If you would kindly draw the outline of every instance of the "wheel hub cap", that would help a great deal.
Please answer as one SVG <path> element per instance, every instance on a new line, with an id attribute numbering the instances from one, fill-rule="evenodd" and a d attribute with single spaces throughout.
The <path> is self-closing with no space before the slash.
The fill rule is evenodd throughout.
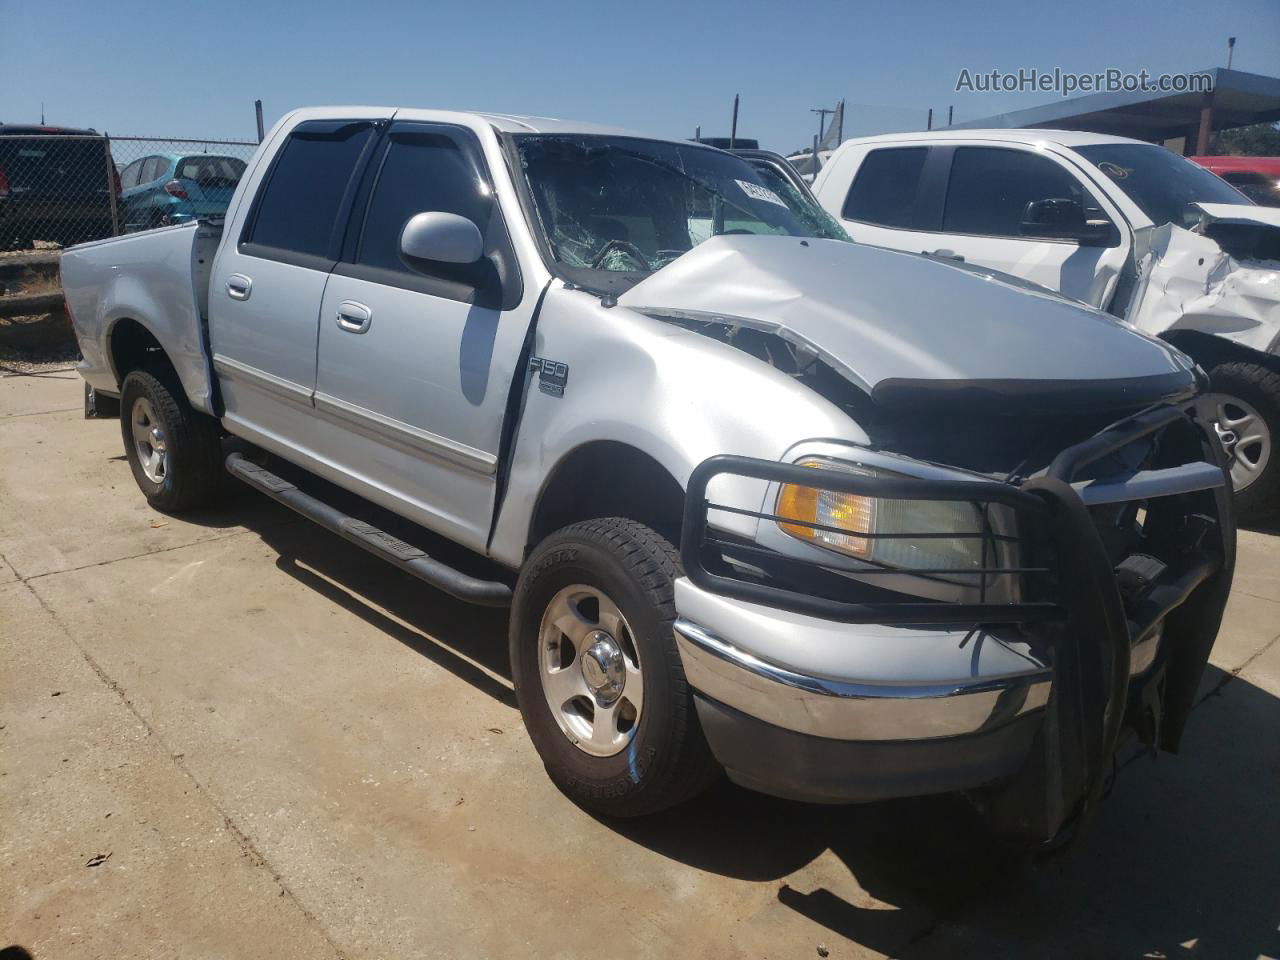
<path id="1" fill-rule="evenodd" d="M 1201 397 L 1200 406 L 1204 417 L 1211 422 L 1225 453 L 1234 488 L 1238 492 L 1250 486 L 1265 470 L 1272 456 L 1273 438 L 1266 420 L 1256 408 L 1241 398 L 1226 394 L 1210 393 Z"/>
<path id="2" fill-rule="evenodd" d="M 152 483 L 163 483 L 167 470 L 167 443 L 163 428 L 150 401 L 143 397 L 138 397 L 131 413 L 131 430 L 136 454 L 143 473 Z"/>
<path id="3" fill-rule="evenodd" d="M 607 705 L 615 701 L 622 694 L 625 684 L 625 667 L 621 648 L 610 635 L 602 631 L 594 631 L 588 638 L 589 645 L 581 659 L 581 669 L 584 681 L 599 705 Z"/>
<path id="4" fill-rule="evenodd" d="M 574 584 L 559 591 L 547 604 L 539 629 L 541 687 L 547 708 L 568 741 L 588 756 L 607 757 L 620 753 L 632 743 L 643 715 L 645 687 L 635 635 L 617 604 L 600 589 L 586 584 Z"/>

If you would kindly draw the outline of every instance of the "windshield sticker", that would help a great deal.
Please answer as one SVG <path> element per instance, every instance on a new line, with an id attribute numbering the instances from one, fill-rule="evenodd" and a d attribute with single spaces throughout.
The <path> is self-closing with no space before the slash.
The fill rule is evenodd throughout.
<path id="1" fill-rule="evenodd" d="M 1122 180 L 1128 177 L 1130 170 L 1112 162 L 1108 161 L 1102 161 L 1097 164 L 1099 169 L 1113 179 L 1118 180 Z"/>
<path id="2" fill-rule="evenodd" d="M 735 180 L 735 182 L 746 195 L 754 199 L 772 203 L 787 209 L 787 204 L 773 191 L 760 185 L 747 181 Z"/>

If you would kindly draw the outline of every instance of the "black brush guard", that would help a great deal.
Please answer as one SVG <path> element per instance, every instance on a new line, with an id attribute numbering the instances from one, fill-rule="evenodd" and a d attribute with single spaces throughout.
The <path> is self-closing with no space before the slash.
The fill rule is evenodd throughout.
<path id="1" fill-rule="evenodd" d="M 1219 627 L 1234 569 L 1235 537 L 1229 485 L 1149 503 L 1144 546 L 1160 548 L 1163 567 L 1158 577 L 1122 593 L 1115 554 L 1104 543 L 1097 518 L 1071 484 L 1126 447 L 1180 431 L 1182 444 L 1225 472 L 1222 450 L 1211 430 L 1197 420 L 1190 405 L 1163 404 L 1140 412 L 1059 453 L 1044 475 L 1018 485 L 986 480 L 958 481 L 874 477 L 734 456 L 713 457 L 695 468 L 688 485 L 681 549 L 685 573 L 696 586 L 725 596 L 847 623 L 944 624 L 975 630 L 1014 624 L 1050 659 L 1055 679 L 1037 742 L 1021 772 L 1010 781 L 987 788 L 973 797 L 1001 832 L 1055 849 L 1078 834 L 1094 815 L 1123 730 L 1132 729 L 1146 744 L 1175 752 Z M 954 577 L 958 571 L 866 565 L 851 582 L 814 561 L 787 556 L 710 528 L 708 516 L 717 512 L 873 539 L 969 538 L 983 544 L 983 565 L 964 570 L 959 582 L 981 584 L 977 602 L 925 600 L 867 587 L 863 578 L 887 574 Z M 992 504 L 1007 508 L 1017 519 L 1017 537 L 1000 533 L 989 524 L 960 534 L 923 531 L 879 534 L 801 522 L 777 516 L 769 503 L 757 511 L 708 500 L 710 482 L 725 475 L 879 498 L 973 503 L 984 521 Z M 1138 678 L 1129 679 L 1131 645 L 1157 629 L 1163 631 L 1156 662 Z M 989 577 L 1017 577 L 1017 602 L 988 602 L 984 591 Z M 1016 539 L 1023 562 L 1016 566 L 1001 566 L 999 544 Z M 822 592 L 796 586 L 819 579 L 825 584 Z"/>

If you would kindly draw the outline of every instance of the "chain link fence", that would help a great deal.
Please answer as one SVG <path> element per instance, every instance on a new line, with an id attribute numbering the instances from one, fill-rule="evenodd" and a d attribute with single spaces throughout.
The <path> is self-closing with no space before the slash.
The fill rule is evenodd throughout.
<path id="1" fill-rule="evenodd" d="M 12 133 L 0 127 L 0 254 L 16 250 L 59 248 L 104 237 L 222 214 L 257 145 L 252 141 L 117 137 L 85 133 Z"/>

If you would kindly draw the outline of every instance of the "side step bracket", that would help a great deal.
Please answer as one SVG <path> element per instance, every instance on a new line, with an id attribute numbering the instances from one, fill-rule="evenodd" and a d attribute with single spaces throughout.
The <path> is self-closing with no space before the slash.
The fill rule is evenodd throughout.
<path id="1" fill-rule="evenodd" d="M 349 516 L 299 489 L 292 483 L 274 474 L 238 453 L 231 453 L 226 459 L 226 468 L 232 475 L 312 521 L 429 584 L 461 600 L 486 606 L 503 607 L 511 605 L 511 589 L 506 583 L 478 579 L 463 573 L 432 558 L 425 552 L 365 522 Z"/>

